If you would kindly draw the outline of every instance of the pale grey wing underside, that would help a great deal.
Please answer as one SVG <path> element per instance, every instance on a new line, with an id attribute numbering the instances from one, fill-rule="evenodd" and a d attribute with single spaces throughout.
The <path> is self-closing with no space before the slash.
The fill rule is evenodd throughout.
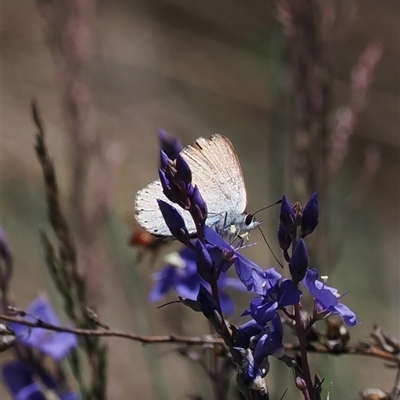
<path id="1" fill-rule="evenodd" d="M 171 233 L 166 224 L 158 207 L 157 199 L 162 200 L 174 206 L 181 214 L 185 221 L 185 224 L 190 234 L 195 233 L 195 226 L 190 214 L 190 213 L 182 209 L 177 205 L 168 200 L 163 192 L 161 182 L 158 180 L 151 183 L 137 193 L 135 201 L 135 216 L 139 224 L 150 233 L 159 236 L 170 237 Z"/>
<path id="2" fill-rule="evenodd" d="M 227 215 L 241 214 L 245 211 L 247 200 L 242 171 L 237 155 L 229 139 L 221 135 L 217 134 L 208 139 L 198 138 L 193 144 L 186 147 L 181 154 L 188 163 L 192 172 L 192 182 L 197 185 L 208 207 L 208 214 L 207 225 L 211 227 Z M 163 193 L 160 181 L 155 181 L 137 193 L 135 204 L 136 218 L 140 225 L 152 234 L 164 236 L 172 236 L 165 223 L 159 210 L 156 199 L 160 199 L 172 204 Z M 188 211 L 180 210 L 190 234 L 195 232 L 195 226 Z"/>

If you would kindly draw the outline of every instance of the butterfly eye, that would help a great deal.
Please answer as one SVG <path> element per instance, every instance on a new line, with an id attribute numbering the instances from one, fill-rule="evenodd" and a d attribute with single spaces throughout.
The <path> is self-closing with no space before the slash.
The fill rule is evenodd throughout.
<path id="1" fill-rule="evenodd" d="M 253 221 L 253 216 L 252 214 L 248 214 L 245 219 L 245 223 L 246 225 L 250 225 Z"/>

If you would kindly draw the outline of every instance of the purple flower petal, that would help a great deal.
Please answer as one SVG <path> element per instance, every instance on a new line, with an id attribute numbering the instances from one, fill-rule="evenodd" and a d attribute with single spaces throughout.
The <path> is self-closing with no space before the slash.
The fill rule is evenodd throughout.
<path id="1" fill-rule="evenodd" d="M 28 365 L 20 361 L 12 361 L 2 366 L 2 374 L 4 382 L 15 399 L 20 400 L 47 400 L 41 391 L 39 385 L 34 381 L 32 372 Z"/>
<path id="2" fill-rule="evenodd" d="M 256 264 L 245 257 L 223 240 L 221 236 L 217 234 L 214 230 L 206 226 L 205 225 L 204 231 L 207 242 L 215 246 L 219 246 L 220 248 L 225 249 L 234 254 L 234 258 L 235 268 L 237 274 L 239 278 L 250 292 L 251 289 L 257 293 L 261 293 L 263 290 L 262 285 L 264 281 L 263 280 L 262 275 L 264 271 Z"/>
<path id="3" fill-rule="evenodd" d="M 158 301 L 166 295 L 171 288 L 173 288 L 176 282 L 176 274 L 174 266 L 168 266 L 159 273 L 155 275 L 156 283 L 151 291 L 149 295 L 149 301 L 154 302 Z"/>
<path id="4" fill-rule="evenodd" d="M 271 355 L 273 356 L 282 357 L 284 353 L 284 348 L 282 343 L 283 335 L 283 327 L 279 316 L 280 315 L 276 314 L 271 323 L 271 326 L 268 332 L 261 337 L 256 346 L 254 350 L 254 357 L 256 361 L 257 365 L 261 365 L 265 358 Z"/>
<path id="5" fill-rule="evenodd" d="M 320 313 L 339 315 L 343 318 L 345 323 L 349 326 L 353 326 L 358 323 L 356 315 L 348 307 L 341 303 L 339 303 L 338 290 L 328 286 L 317 280 L 318 276 L 318 273 L 316 269 L 312 269 L 307 271 L 306 275 L 302 282 L 314 298 L 317 308 Z"/>
<path id="6" fill-rule="evenodd" d="M 68 391 L 69 392 L 65 392 L 60 395 L 60 400 L 80 400 L 81 398 L 79 394 L 74 392 Z"/>
<path id="7" fill-rule="evenodd" d="M 62 360 L 70 351 L 78 345 L 78 341 L 76 335 L 64 332 L 55 332 L 40 328 L 34 328 L 29 332 L 25 326 L 14 322 L 11 327 L 16 334 L 20 337 L 20 341 L 29 346 L 35 347 L 48 355 L 52 358 L 58 361 Z M 36 318 L 53 325 L 60 325 L 60 321 L 46 298 L 44 297 L 39 297 L 31 303 L 27 309 L 27 313 L 35 318 L 27 316 L 26 320 L 31 321 L 35 321 Z"/>
<path id="8" fill-rule="evenodd" d="M 302 292 L 294 286 L 293 282 L 289 279 L 284 279 L 281 284 L 279 288 L 279 305 L 284 307 L 298 304 L 299 303 L 301 298 Z"/>

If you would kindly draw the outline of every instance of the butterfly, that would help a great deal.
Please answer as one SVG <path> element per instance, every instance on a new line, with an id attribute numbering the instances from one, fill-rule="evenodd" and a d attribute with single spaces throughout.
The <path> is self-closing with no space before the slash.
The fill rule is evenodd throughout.
<path id="1" fill-rule="evenodd" d="M 192 144 L 184 148 L 180 153 L 189 166 L 192 172 L 192 183 L 198 186 L 200 192 L 207 205 L 208 213 L 206 224 L 223 237 L 236 237 L 253 229 L 260 225 L 261 221 L 255 219 L 253 215 L 246 213 L 247 197 L 243 175 L 238 157 L 229 138 L 216 133 L 209 138 L 199 138 Z M 160 199 L 176 207 L 173 203 L 169 201 L 163 193 L 161 182 L 156 180 L 138 192 L 135 199 L 135 216 L 138 223 L 148 232 L 158 237 L 169 239 L 173 238 L 162 216 L 156 200 Z M 180 210 L 189 234 L 196 234 L 195 225 L 189 212 L 180 208 Z"/>

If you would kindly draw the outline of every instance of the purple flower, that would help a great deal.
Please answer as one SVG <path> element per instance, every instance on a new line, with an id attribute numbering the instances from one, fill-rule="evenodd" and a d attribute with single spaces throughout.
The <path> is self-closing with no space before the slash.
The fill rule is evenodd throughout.
<path id="1" fill-rule="evenodd" d="M 310 234 L 314 231 L 318 224 L 319 220 L 319 213 L 318 196 L 316 191 L 311 197 L 304 208 L 301 222 L 302 238 Z"/>
<path id="2" fill-rule="evenodd" d="M 262 275 L 264 271 L 256 264 L 246 258 L 230 245 L 223 240 L 221 236 L 217 234 L 214 230 L 206 226 L 205 225 L 204 231 L 207 242 L 212 245 L 217 246 L 231 254 L 234 261 L 236 272 L 240 280 L 246 287 L 248 291 L 252 290 L 256 293 L 262 293 L 263 291 L 262 285 L 263 283 Z M 228 263 L 222 272 L 226 272 L 230 265 Z"/>
<path id="3" fill-rule="evenodd" d="M 2 366 L 2 374 L 3 380 L 11 393 L 16 400 L 46 400 L 45 396 L 42 392 L 38 383 L 34 382 L 33 373 L 29 366 L 25 363 L 20 361 L 12 361 Z"/>
<path id="4" fill-rule="evenodd" d="M 47 398 L 43 393 L 41 387 L 38 383 L 34 381 L 34 377 L 40 377 L 41 383 L 46 387 L 56 393 L 61 400 L 80 400 L 80 395 L 65 388 L 65 384 L 60 385 L 54 377 L 50 375 L 46 369 L 41 366 L 37 368 L 33 364 L 32 366 L 22 361 L 12 361 L 2 366 L 2 374 L 4 382 L 12 394 L 14 399 L 19 400 L 44 400 Z"/>
<path id="5" fill-rule="evenodd" d="M 284 279 L 281 281 L 282 276 L 273 268 L 272 268 L 264 272 L 264 292 L 262 296 L 254 299 L 250 302 L 250 307 L 241 315 L 251 315 L 254 320 L 262 327 L 266 326 L 268 322 L 274 319 L 277 314 L 277 309 L 284 307 L 297 304 L 299 303 L 301 296 L 301 291 L 294 286 L 293 282 L 289 279 Z"/>
<path id="6" fill-rule="evenodd" d="M 319 313 L 327 315 L 340 315 L 348 326 L 355 326 L 358 322 L 356 315 L 348 307 L 341 303 L 339 303 L 340 296 L 338 294 L 338 290 L 328 286 L 324 283 L 318 280 L 318 273 L 316 269 L 309 269 L 307 272 L 305 277 L 302 282 L 314 298 L 317 310 Z"/>
<path id="7" fill-rule="evenodd" d="M 233 330 L 233 335 L 234 339 L 237 344 L 237 346 L 241 348 L 246 349 L 250 346 L 250 342 L 263 331 L 263 327 L 258 324 L 253 318 L 251 320 L 243 324 L 237 328 Z"/>
<path id="8" fill-rule="evenodd" d="M 74 392 L 70 391 L 63 392 L 65 393 L 60 394 L 60 400 L 79 400 L 81 399 L 80 395 Z"/>
<path id="9" fill-rule="evenodd" d="M 76 335 L 70 333 L 50 331 L 42 328 L 34 328 L 29 330 L 23 325 L 16 323 L 12 323 L 10 326 L 21 342 L 27 345 L 38 349 L 52 358 L 57 361 L 61 361 L 70 351 L 78 345 L 78 341 Z M 26 320 L 29 321 L 34 322 L 38 319 L 44 322 L 58 326 L 60 325 L 60 321 L 46 298 L 42 296 L 36 299 L 28 306 Z"/>
<path id="10" fill-rule="evenodd" d="M 308 254 L 307 251 L 304 240 L 300 239 L 297 243 L 292 255 L 289 265 L 290 272 L 293 280 L 296 284 L 301 281 L 304 277 L 306 273 L 309 262 Z"/>
<path id="11" fill-rule="evenodd" d="M 149 301 L 154 302 L 159 301 L 173 288 L 180 297 L 192 299 L 196 299 L 200 283 L 204 281 L 200 276 L 197 271 L 195 252 L 186 247 L 178 253 L 173 253 L 168 256 L 168 264 L 164 267 L 162 271 L 154 275 L 153 278 L 156 282 L 156 283 L 149 295 Z"/>
<path id="12" fill-rule="evenodd" d="M 161 300 L 173 288 L 180 297 L 195 300 L 197 298 L 201 284 L 208 288 L 208 284 L 199 274 L 197 270 L 196 259 L 196 252 L 186 247 L 178 253 L 172 253 L 169 257 L 168 263 L 161 272 L 154 275 L 155 285 L 150 293 L 149 298 L 150 302 L 156 302 Z M 225 288 L 233 288 L 243 290 L 243 286 L 239 280 L 227 277 L 224 273 L 219 276 L 218 283 L 221 307 L 225 315 L 230 315 L 234 314 L 234 304 L 229 296 L 225 292 Z"/>
<path id="13" fill-rule="evenodd" d="M 268 356 L 273 356 L 279 358 L 284 355 L 284 347 L 282 343 L 283 337 L 283 328 L 281 320 L 279 315 L 275 314 L 274 318 L 272 319 L 267 328 L 265 333 L 261 336 L 254 350 L 254 356 L 255 360 L 258 365 L 262 365 L 265 360 Z"/>
<path id="14" fill-rule="evenodd" d="M 182 146 L 178 140 L 174 137 L 168 134 L 164 131 L 160 130 L 159 133 L 158 131 L 161 148 L 167 155 L 170 159 L 175 160 L 182 149 Z"/>
<path id="15" fill-rule="evenodd" d="M 54 377 L 44 368 L 43 369 L 40 365 L 38 369 L 35 365 L 35 371 L 40 378 L 43 384 L 48 388 L 57 394 L 60 400 L 80 400 L 80 395 L 70 390 L 65 388 L 65 382 L 62 382 Z"/>
<path id="16" fill-rule="evenodd" d="M 268 325 L 260 334 L 256 345 L 253 351 L 249 348 L 246 349 L 238 348 L 243 356 L 243 363 L 240 370 L 241 379 L 248 387 L 257 388 L 261 383 L 261 379 L 269 372 L 269 367 L 268 356 L 274 356 L 280 359 L 284 354 L 284 347 L 282 343 L 283 335 L 283 327 L 279 316 L 278 313 Z"/>

